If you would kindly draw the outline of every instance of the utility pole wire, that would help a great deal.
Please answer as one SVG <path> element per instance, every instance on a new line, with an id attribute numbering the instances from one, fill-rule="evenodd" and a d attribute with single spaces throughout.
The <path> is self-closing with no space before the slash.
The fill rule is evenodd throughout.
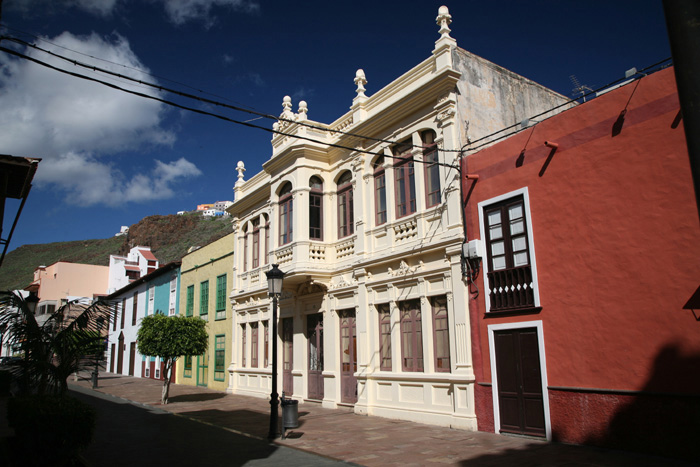
<path id="1" fill-rule="evenodd" d="M 405 157 L 389 155 L 384 154 L 383 150 L 379 152 L 374 152 L 321 141 L 308 137 L 293 134 L 252 124 L 244 121 L 237 120 L 218 114 L 190 107 L 167 100 L 162 98 L 123 88 L 114 84 L 91 77 L 59 68 L 37 59 L 5 47 L 0 47 L 0 51 L 25 59 L 50 69 L 75 77 L 107 86 L 113 89 L 144 98 L 157 101 L 167 105 L 220 119 L 224 121 L 262 130 L 271 133 L 320 144 L 359 153 L 369 154 L 375 156 L 380 155 L 394 159 L 405 160 Z M 438 162 L 426 161 L 414 159 L 415 162 L 433 165 L 440 165 L 460 171 L 460 166 Z"/>
<path id="2" fill-rule="evenodd" d="M 205 98 L 134 78 L 99 67 L 77 61 L 17 38 L 6 36 L 0 36 L 0 37 L 24 46 L 30 47 L 77 66 L 130 81 L 187 98 L 237 111 L 248 113 L 275 121 L 279 121 L 296 124 L 305 127 L 326 132 L 336 133 L 382 143 L 393 145 L 398 142 L 380 138 L 376 138 L 358 134 L 329 128 L 289 119 L 228 104 Z M 442 149 L 443 152 L 459 152 L 459 150 L 448 150 Z M 415 148 L 421 148 L 421 146 L 411 145 Z"/>

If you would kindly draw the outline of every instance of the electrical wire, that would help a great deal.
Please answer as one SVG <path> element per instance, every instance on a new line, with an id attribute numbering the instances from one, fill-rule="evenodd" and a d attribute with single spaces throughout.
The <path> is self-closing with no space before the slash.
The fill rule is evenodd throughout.
<path id="1" fill-rule="evenodd" d="M 100 84 L 120 91 L 140 97 L 156 101 L 181 109 L 217 118 L 221 120 L 265 131 L 271 133 L 342 149 L 376 156 L 380 155 L 394 159 L 406 160 L 406 157 L 387 155 L 382 151 L 376 152 L 345 146 L 338 144 L 320 141 L 316 139 L 296 134 L 286 133 L 282 131 L 268 128 L 252 124 L 246 121 L 242 121 L 230 118 L 226 116 L 187 106 L 155 96 L 132 90 L 127 89 L 99 79 L 62 69 L 14 50 L 1 46 L 0 50 L 12 55 L 25 59 L 50 69 L 75 77 Z M 435 165 L 439 165 L 459 170 L 459 166 L 439 162 L 429 161 L 414 158 L 413 162 Z"/>
<path id="2" fill-rule="evenodd" d="M 294 120 L 287 119 L 282 116 L 278 117 L 274 115 L 245 108 L 201 97 L 131 77 L 89 64 L 83 63 L 48 50 L 20 39 L 9 36 L 0 36 L 0 39 L 4 39 L 24 46 L 29 47 L 70 63 L 74 65 L 94 71 L 103 73 L 163 91 L 216 106 L 223 107 L 232 110 L 248 113 L 275 121 L 290 123 L 316 130 L 344 135 L 386 144 L 395 145 L 397 141 L 371 137 L 350 132 L 343 131 Z M 459 152 L 458 150 L 444 149 L 440 149 L 441 152 Z M 422 146 L 411 145 L 412 148 L 422 148 Z"/>

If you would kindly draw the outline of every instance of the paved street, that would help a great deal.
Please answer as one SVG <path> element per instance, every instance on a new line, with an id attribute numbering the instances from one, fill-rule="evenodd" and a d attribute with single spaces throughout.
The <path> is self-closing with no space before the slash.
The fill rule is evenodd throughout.
<path id="1" fill-rule="evenodd" d="M 550 443 L 532 439 L 445 428 L 377 417 L 359 416 L 346 409 L 330 410 L 313 403 L 299 404 L 299 428 L 290 431 L 288 438 L 270 443 L 266 439 L 269 423 L 269 401 L 265 399 L 226 394 L 200 387 L 171 384 L 170 403 L 164 406 L 160 404 L 161 382 L 152 380 L 107 374 L 100 378 L 98 391 L 93 391 L 89 380 L 72 381 L 69 386 L 73 395 L 96 407 L 98 414 L 97 428 L 93 443 L 83 454 L 89 466 L 193 465 L 212 466 L 262 466 L 266 465 L 303 466 L 325 466 L 347 464 L 374 466 L 403 466 L 436 465 L 485 466 L 519 465 L 536 466 L 639 466 L 698 465 L 632 453 Z M 4 405 L 0 410 L 0 436 L 9 436 Z"/>

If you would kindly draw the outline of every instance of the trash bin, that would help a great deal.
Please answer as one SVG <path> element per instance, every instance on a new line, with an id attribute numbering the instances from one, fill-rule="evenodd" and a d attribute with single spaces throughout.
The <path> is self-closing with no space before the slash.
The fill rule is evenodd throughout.
<path id="1" fill-rule="evenodd" d="M 283 430 L 290 428 L 296 428 L 299 426 L 298 419 L 298 400 L 290 399 L 284 399 L 284 397 L 281 401 L 282 411 L 282 420 Z"/>

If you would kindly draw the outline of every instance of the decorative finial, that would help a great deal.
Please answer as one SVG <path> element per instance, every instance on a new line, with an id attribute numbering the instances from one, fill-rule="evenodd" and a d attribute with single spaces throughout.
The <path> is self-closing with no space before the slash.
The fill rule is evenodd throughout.
<path id="1" fill-rule="evenodd" d="M 447 7 L 443 5 L 439 8 L 438 13 L 436 20 L 437 25 L 440 26 L 439 35 L 440 33 L 442 38 L 450 38 L 449 34 L 451 31 L 449 25 L 452 21 L 451 16 Z"/>
<path id="2" fill-rule="evenodd" d="M 292 106 L 292 101 L 290 96 L 284 96 L 282 105 L 283 107 L 283 114 L 281 115 L 286 115 L 291 112 Z"/>
<path id="3" fill-rule="evenodd" d="M 364 86 L 367 82 L 364 71 L 361 69 L 356 70 L 356 77 L 354 78 L 354 82 L 357 86 L 356 92 L 359 97 L 366 97 L 364 91 L 366 90 Z"/>
<path id="4" fill-rule="evenodd" d="M 238 173 L 238 181 L 237 179 L 236 185 L 240 185 L 244 182 L 243 177 L 244 179 L 244 175 L 243 175 L 246 170 L 243 161 L 239 161 L 236 166 L 236 170 Z"/>
<path id="5" fill-rule="evenodd" d="M 299 102 L 299 106 L 297 116 L 297 120 L 306 120 L 307 116 L 306 115 L 308 112 L 308 107 L 306 102 L 302 100 L 302 101 Z"/>

